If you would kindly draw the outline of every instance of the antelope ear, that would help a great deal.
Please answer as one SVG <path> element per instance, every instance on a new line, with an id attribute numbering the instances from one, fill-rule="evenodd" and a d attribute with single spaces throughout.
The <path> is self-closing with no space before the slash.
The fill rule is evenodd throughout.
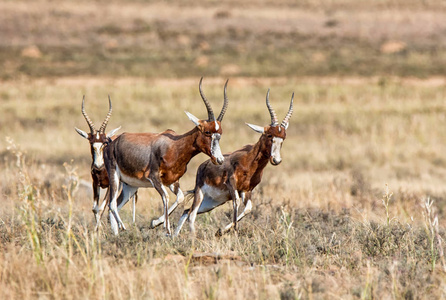
<path id="1" fill-rule="evenodd" d="M 199 125 L 199 119 L 190 113 L 186 111 L 185 112 L 186 114 L 191 121 L 197 126 Z"/>
<path id="2" fill-rule="evenodd" d="M 88 139 L 88 134 L 86 132 L 79 129 L 75 127 L 75 131 L 76 130 L 78 134 L 87 139 Z"/>
<path id="3" fill-rule="evenodd" d="M 112 130 L 105 136 L 108 138 L 109 138 L 115 135 L 116 132 L 121 129 L 121 126 L 119 126 L 119 127 Z"/>
<path id="4" fill-rule="evenodd" d="M 264 127 L 260 126 L 247 123 L 244 123 L 247 125 L 252 129 L 257 132 L 263 134 L 264 132 Z"/>

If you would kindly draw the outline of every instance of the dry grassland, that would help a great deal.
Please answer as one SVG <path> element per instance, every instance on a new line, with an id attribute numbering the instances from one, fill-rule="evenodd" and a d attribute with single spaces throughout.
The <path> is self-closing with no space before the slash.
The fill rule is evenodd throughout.
<path id="1" fill-rule="evenodd" d="M 438 1 L 375 1 L 371 4 L 350 0 L 328 1 L 253 1 L 210 1 L 199 5 L 193 1 L 128 1 L 60 1 L 1 1 L 0 36 L 0 115 L 0 299 L 435 299 L 446 298 L 446 263 L 443 256 L 446 220 L 446 150 L 446 81 L 444 77 L 445 56 L 445 5 Z M 296 92 L 294 110 L 282 150 L 283 164 L 266 167 L 262 181 L 253 194 L 253 212 L 239 223 L 239 232 L 216 237 L 215 232 L 231 220 L 231 203 L 196 218 L 197 236 L 192 238 L 186 224 L 179 239 L 166 237 L 162 228 L 149 229 L 150 221 L 161 214 L 162 202 L 152 189 L 140 189 L 136 225 L 131 225 L 131 209 L 125 206 L 121 215 L 129 230 L 114 237 L 104 217 L 100 233 L 95 233 L 91 210 L 90 159 L 88 143 L 75 132 L 73 127 L 88 128 L 80 111 L 82 96 L 86 95 L 86 110 L 94 122 L 100 123 L 107 112 L 107 95 L 111 96 L 114 110 L 107 129 L 123 126 L 120 132 L 157 132 L 170 128 L 181 134 L 193 127 L 184 110 L 204 119 L 206 110 L 197 92 L 201 75 L 205 92 L 216 112 L 222 106 L 224 79 L 229 78 L 228 93 L 230 104 L 223 123 L 222 152 L 229 152 L 256 141 L 259 136 L 243 123 L 266 125 L 270 118 L 264 102 L 267 89 L 271 88 L 271 102 L 280 119 L 286 114 L 292 92 Z M 180 184 L 185 191 L 193 187 L 196 169 L 207 157 L 201 154 L 192 159 Z M 174 227 L 187 202 L 171 215 Z"/>
<path id="2" fill-rule="evenodd" d="M 220 298 L 376 298 L 427 298 L 444 296 L 443 264 L 434 229 L 432 233 L 422 205 L 429 196 L 438 215 L 440 237 L 444 236 L 445 162 L 445 86 L 443 80 L 351 79 L 231 79 L 228 90 L 230 105 L 223 127 L 222 151 L 227 152 L 259 138 L 243 123 L 267 124 L 269 119 L 264 100 L 267 88 L 271 87 L 271 100 L 279 116 L 285 115 L 292 90 L 296 93 L 295 110 L 282 151 L 284 162 L 277 167 L 267 166 L 263 181 L 254 193 L 254 212 L 240 223 L 240 233 L 217 238 L 214 232 L 230 220 L 231 205 L 226 205 L 209 214 L 197 217 L 198 235 L 194 240 L 186 228 L 179 239 L 166 238 L 162 229 L 149 230 L 149 221 L 161 213 L 161 201 L 153 190 L 140 190 L 136 225 L 114 238 L 106 221 L 99 235 L 94 233 L 89 182 L 89 152 L 87 142 L 76 134 L 72 127 L 87 127 L 79 109 L 83 93 L 87 95 L 87 111 L 93 120 L 100 122 L 107 110 L 107 94 L 111 94 L 114 110 L 108 129 L 123 125 L 123 131 L 159 131 L 169 127 L 181 133 L 193 126 L 183 113 L 186 109 L 203 118 L 206 112 L 197 92 L 198 78 L 182 80 L 106 79 L 60 79 L 5 82 L 0 88 L 2 111 L 7 112 L 1 122 L 2 136 L 11 136 L 17 149 L 9 141 L 1 140 L 2 162 L 1 253 L 1 297 L 46 298 Z M 215 109 L 222 104 L 223 78 L 204 78 L 204 88 Z M 185 189 L 193 187 L 195 169 L 207 157 L 200 155 L 193 159 L 181 183 Z M 382 202 L 386 182 L 393 194 L 387 207 Z M 125 223 L 131 224 L 131 211 L 126 208 L 123 212 Z M 181 212 L 181 207 L 172 216 L 174 226 Z"/>

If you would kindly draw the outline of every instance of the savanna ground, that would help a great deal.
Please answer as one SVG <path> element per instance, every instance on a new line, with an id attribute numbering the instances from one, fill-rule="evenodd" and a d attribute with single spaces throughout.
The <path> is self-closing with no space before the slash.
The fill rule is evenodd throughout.
<path id="1" fill-rule="evenodd" d="M 4 1 L 0 2 L 0 76 L 1 190 L 0 225 L 0 299 L 277 299 L 429 299 L 446 297 L 446 266 L 443 255 L 446 220 L 446 150 L 446 77 L 446 5 L 441 1 L 375 1 L 371 4 L 354 0 L 324 1 L 207 1 L 198 5 L 195 1 Z M 202 75 L 204 91 L 217 112 L 222 105 L 224 80 L 229 77 L 228 94 L 231 102 L 223 123 L 222 151 L 227 153 L 259 138 L 244 122 L 267 125 L 270 117 L 264 102 L 267 89 L 271 88 L 271 103 L 281 119 L 285 115 L 293 91 L 296 105 L 282 150 L 283 164 L 267 167 L 253 198 L 253 212 L 239 223 L 239 232 L 216 237 L 215 232 L 231 220 L 232 204 L 225 205 L 208 214 L 197 217 L 197 236 L 193 239 L 186 224 L 179 238 L 166 237 L 163 228 L 149 229 L 150 220 L 161 215 L 161 200 L 153 190 L 140 189 L 136 224 L 131 226 L 131 210 L 125 207 L 121 214 L 129 229 L 113 237 L 105 217 L 100 232 L 94 233 L 89 169 L 91 161 L 88 145 L 74 130 L 74 126 L 86 130 L 87 126 L 80 112 L 81 98 L 85 93 L 87 112 L 97 125 L 107 113 L 107 95 L 111 96 L 114 111 L 107 129 L 123 125 L 121 132 L 161 131 L 170 128 L 181 133 L 192 128 L 184 109 L 204 119 L 206 110 L 198 94 L 198 81 Z M 180 183 L 185 190 L 193 188 L 196 167 L 207 158 L 201 154 L 193 159 Z M 182 211 L 182 205 L 170 216 L 174 227 Z"/>

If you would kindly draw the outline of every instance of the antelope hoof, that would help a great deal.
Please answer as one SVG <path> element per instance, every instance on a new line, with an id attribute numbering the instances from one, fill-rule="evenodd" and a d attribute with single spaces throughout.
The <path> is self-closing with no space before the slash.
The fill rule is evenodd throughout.
<path id="1" fill-rule="evenodd" d="M 221 237 L 223 234 L 222 230 L 220 228 L 216 231 L 215 236 L 216 237 Z"/>
<path id="2" fill-rule="evenodd" d="M 150 229 L 153 229 L 157 227 L 164 222 L 160 222 L 156 219 L 153 219 L 151 222 Z"/>
<path id="3" fill-rule="evenodd" d="M 122 230 L 127 230 L 124 224 L 123 223 L 119 223 L 118 228 Z"/>

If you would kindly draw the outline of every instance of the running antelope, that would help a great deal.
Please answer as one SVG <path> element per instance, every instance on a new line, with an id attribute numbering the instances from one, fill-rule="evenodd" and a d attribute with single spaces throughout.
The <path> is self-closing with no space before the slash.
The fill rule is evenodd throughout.
<path id="1" fill-rule="evenodd" d="M 282 144 L 286 137 L 286 133 L 293 110 L 293 104 L 294 92 L 291 99 L 289 110 L 281 124 L 279 126 L 277 117 L 269 102 L 269 89 L 266 98 L 266 102 L 271 118 L 271 124 L 265 127 L 245 123 L 252 129 L 257 132 L 262 134 L 257 143 L 253 145 L 247 145 L 237 151 L 224 155 L 224 163 L 221 165 L 212 165 L 209 160 L 201 164 L 198 169 L 196 177 L 196 184 L 194 190 L 187 192 L 194 195 L 194 200 L 190 209 L 186 209 L 180 219 L 174 235 L 178 235 L 187 218 L 190 223 L 190 228 L 193 233 L 195 232 L 194 224 L 196 215 L 210 211 L 228 201 L 233 200 L 233 208 L 234 212 L 233 221 L 222 230 L 216 233 L 220 235 L 227 232 L 233 227 L 237 230 L 237 222 L 247 215 L 252 209 L 251 194 L 254 188 L 260 183 L 264 169 L 269 162 L 275 166 L 282 162 L 280 151 Z M 238 209 L 240 202 L 240 197 L 244 204 L 244 210 L 238 217 Z"/>
<path id="2" fill-rule="evenodd" d="M 110 191 L 110 216 L 113 232 L 118 235 L 118 228 L 126 229 L 118 214 L 117 205 L 118 191 L 122 184 L 123 193 L 130 195 L 140 187 L 154 187 L 161 197 L 163 202 L 163 221 L 168 235 L 171 235 L 170 229 L 168 205 L 169 197 L 166 187 L 176 194 L 176 201 L 173 208 L 184 200 L 184 195 L 179 186 L 178 181 L 186 171 L 188 162 L 196 155 L 202 152 L 208 155 L 214 164 L 222 164 L 224 159 L 220 149 L 219 142 L 222 133 L 221 122 L 228 106 L 228 100 L 226 94 L 227 80 L 224 89 L 224 104 L 219 116 L 215 118 L 213 111 L 201 88 L 202 77 L 199 84 L 199 91 L 202 99 L 207 109 L 208 120 L 200 120 L 189 112 L 185 112 L 188 117 L 196 126 L 187 133 L 180 135 L 171 130 L 167 130 L 161 133 L 124 133 L 111 142 L 105 152 L 105 163 L 110 181 L 109 187 Z M 123 206 L 129 198 L 124 197 Z"/>
<path id="3" fill-rule="evenodd" d="M 85 95 L 82 101 L 82 113 L 90 129 L 90 134 L 84 131 L 75 127 L 75 130 L 83 137 L 89 141 L 92 158 L 91 172 L 93 192 L 93 206 L 92 210 L 94 214 L 96 222 L 96 229 L 97 229 L 107 200 L 109 181 L 104 163 L 103 150 L 110 139 L 115 139 L 114 135 L 121 127 L 111 130 L 108 134 L 104 133 L 112 113 L 112 106 L 110 96 L 109 99 L 109 111 L 100 128 L 97 131 L 94 124 L 85 111 Z M 107 192 L 101 205 L 99 207 L 100 188 L 107 189 Z M 133 197 L 133 222 L 135 222 L 135 208 L 136 196 Z"/>

